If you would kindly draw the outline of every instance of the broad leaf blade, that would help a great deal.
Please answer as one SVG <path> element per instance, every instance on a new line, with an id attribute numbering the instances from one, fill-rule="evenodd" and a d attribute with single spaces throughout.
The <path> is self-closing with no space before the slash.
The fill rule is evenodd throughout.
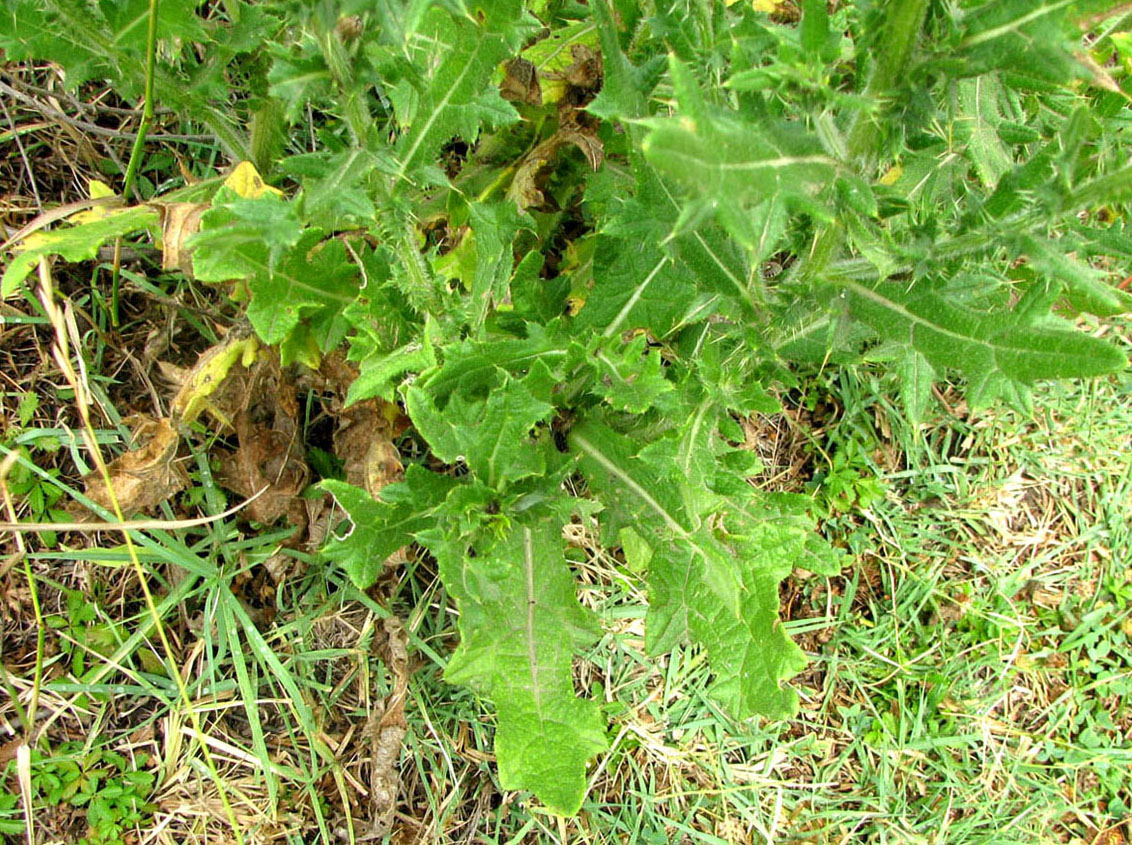
<path id="1" fill-rule="evenodd" d="M 570 665 L 575 652 L 592 644 L 599 631 L 596 621 L 577 602 L 574 582 L 562 554 L 561 526 L 552 519 L 518 523 L 504 539 L 476 547 L 474 558 L 464 554 L 453 543 L 436 550 L 444 583 L 459 605 L 461 641 L 445 672 L 446 680 L 471 686 L 494 700 L 499 718 L 495 746 L 503 789 L 531 789 L 553 812 L 569 815 L 578 811 L 585 791 L 587 760 L 609 747 L 598 703 L 575 698 Z"/>
<path id="2" fill-rule="evenodd" d="M 1027 386 L 1038 380 L 1071 377 L 1082 378 L 1102 375 L 1120 370 L 1127 364 L 1119 350 L 1107 343 L 1067 329 L 1028 325 L 1011 311 L 982 313 L 948 300 L 933 291 L 915 286 L 910 290 L 899 283 L 883 282 L 870 286 L 848 281 L 844 283 L 852 314 L 870 326 L 885 339 L 903 343 L 918 351 L 935 369 L 952 368 L 964 373 L 984 404 L 1011 389 L 1008 385 Z"/>
<path id="3" fill-rule="evenodd" d="M 456 484 L 454 479 L 411 466 L 406 472 L 405 481 L 384 487 L 377 501 L 362 489 L 337 480 L 324 480 L 319 487 L 331 494 L 350 519 L 351 525 L 343 535 L 332 534 L 323 550 L 327 557 L 341 565 L 359 589 L 369 589 L 381 573 L 384 561 L 404 546 L 412 542 L 416 534 L 432 525 L 434 512 L 440 507 Z"/>

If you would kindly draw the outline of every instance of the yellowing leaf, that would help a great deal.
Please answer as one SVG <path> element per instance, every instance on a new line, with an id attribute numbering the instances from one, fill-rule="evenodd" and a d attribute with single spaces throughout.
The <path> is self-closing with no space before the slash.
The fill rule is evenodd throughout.
<path id="1" fill-rule="evenodd" d="M 244 198 L 255 199 L 266 193 L 272 193 L 282 198 L 283 192 L 278 189 L 266 184 L 254 165 L 247 161 L 241 161 L 233 170 L 223 184 Z"/>
<path id="2" fill-rule="evenodd" d="M 903 174 L 904 170 L 902 166 L 898 164 L 888 169 L 884 175 L 879 180 L 880 184 L 887 186 L 892 186 L 898 181 Z"/>
<path id="3" fill-rule="evenodd" d="M 179 424 L 191 423 L 206 409 L 215 411 L 209 398 L 222 386 L 232 368 L 238 363 L 246 369 L 254 363 L 260 347 L 257 338 L 248 331 L 233 329 L 225 340 L 202 353 L 197 362 L 188 372 L 170 407 L 170 417 Z"/>
<path id="4" fill-rule="evenodd" d="M 92 199 L 98 199 L 111 197 L 115 196 L 115 191 L 103 182 L 99 180 L 91 179 L 89 186 L 89 194 Z"/>

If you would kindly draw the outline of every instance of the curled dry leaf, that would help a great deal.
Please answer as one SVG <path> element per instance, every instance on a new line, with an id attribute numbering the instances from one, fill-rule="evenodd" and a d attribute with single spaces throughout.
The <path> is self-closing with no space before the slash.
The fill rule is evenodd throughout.
<path id="1" fill-rule="evenodd" d="M 238 362 L 244 369 L 253 366 L 260 346 L 249 324 L 241 323 L 233 327 L 223 341 L 202 353 L 193 367 L 175 374 L 172 369 L 163 369 L 166 374 L 179 380 L 181 385 L 170 406 L 170 416 L 175 425 L 191 423 L 207 409 L 225 426 L 231 427 L 232 404 L 241 400 L 240 396 L 232 397 L 230 385 L 227 392 L 219 392 L 228 382 L 228 375 Z M 222 407 L 221 397 L 227 397 L 228 408 Z"/>
<path id="2" fill-rule="evenodd" d="M 176 460 L 179 436 L 167 420 L 156 420 L 145 416 L 137 418 L 133 428 L 133 448 L 107 465 L 110 489 L 99 471 L 92 472 L 84 478 L 86 495 L 99 506 L 112 511 L 111 488 L 123 516 L 145 510 L 163 502 L 187 486 L 189 476 Z"/>
<path id="3" fill-rule="evenodd" d="M 400 784 L 398 766 L 404 737 L 408 726 L 404 714 L 404 707 L 410 674 L 407 645 L 408 636 L 400 620 L 394 616 L 382 620 L 383 635 L 377 642 L 379 653 L 392 677 L 392 688 L 388 698 L 376 705 L 368 726 L 371 748 L 370 792 L 372 813 L 369 831 L 360 838 L 368 840 L 382 838 L 390 832 Z"/>
<path id="4" fill-rule="evenodd" d="M 305 522 L 305 512 L 298 497 L 307 484 L 309 473 L 299 431 L 299 412 L 294 383 L 281 372 L 277 354 L 270 349 L 258 357 L 245 381 L 244 402 L 232 421 L 239 442 L 236 451 L 222 455 L 216 479 L 225 487 L 247 498 L 259 495 L 248 504 L 247 513 L 252 520 L 269 523 L 287 514 L 297 527 Z"/>
<path id="5" fill-rule="evenodd" d="M 334 452 L 343 462 L 347 482 L 366 490 L 374 498 L 388 484 L 403 479 L 403 469 L 397 449 L 393 441 L 395 424 L 401 413 L 394 405 L 374 399 L 352 405 L 341 412 L 339 429 L 334 436 Z"/>
<path id="6" fill-rule="evenodd" d="M 529 60 L 522 58 L 515 58 L 506 64 L 504 78 L 500 84 L 500 93 L 503 98 L 509 101 L 536 106 L 542 105 L 543 98 L 539 80 L 535 65 Z"/>
<path id="7" fill-rule="evenodd" d="M 540 143 L 525 156 L 517 169 L 507 195 L 516 202 L 521 209 L 544 206 L 547 201 L 541 189 L 547 169 L 554 161 L 563 147 L 575 146 L 582 152 L 591 168 L 595 171 L 601 166 L 604 156 L 604 146 L 597 134 L 597 125 L 581 110 L 591 99 L 602 78 L 601 55 L 583 45 L 573 45 L 574 63 L 561 73 L 547 75 L 566 82 L 566 92 L 557 102 L 558 128 L 550 137 Z"/>
<path id="8" fill-rule="evenodd" d="M 572 64 L 559 75 L 569 85 L 588 92 L 592 92 L 600 88 L 603 81 L 603 64 L 600 52 L 584 44 L 573 44 L 571 50 Z"/>
<path id="9" fill-rule="evenodd" d="M 202 214 L 211 207 L 211 203 L 152 203 L 161 215 L 163 260 L 162 269 L 166 271 L 177 270 L 192 279 L 193 271 L 191 253 L 184 248 L 185 241 L 199 231 Z"/>
<path id="10" fill-rule="evenodd" d="M 539 183 L 546 184 L 543 178 L 545 169 L 552 164 L 562 148 L 573 145 L 582 151 L 592 169 L 596 171 L 602 163 L 604 154 L 603 145 L 595 130 L 572 120 L 568 122 L 560 120 L 560 128 L 550 137 L 539 144 L 526 155 L 517 169 L 507 195 L 516 202 L 521 209 L 544 206 L 547 201 Z"/>

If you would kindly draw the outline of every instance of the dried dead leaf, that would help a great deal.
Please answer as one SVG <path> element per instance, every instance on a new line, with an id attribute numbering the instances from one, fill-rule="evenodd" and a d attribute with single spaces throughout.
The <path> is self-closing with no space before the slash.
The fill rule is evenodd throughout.
<path id="1" fill-rule="evenodd" d="M 188 476 L 182 466 L 175 460 L 179 442 L 178 435 L 167 420 L 157 420 L 147 417 L 139 417 L 133 427 L 133 448 L 107 465 L 110 488 L 100 473 L 94 471 L 84 478 L 86 495 L 99 506 L 113 511 L 110 493 L 111 488 L 123 515 L 148 509 L 166 500 L 187 486 Z"/>
<path id="2" fill-rule="evenodd" d="M 379 653 L 393 679 L 391 692 L 384 702 L 379 702 L 370 717 L 368 729 L 371 747 L 370 791 L 372 812 L 369 831 L 361 839 L 376 839 L 384 837 L 391 830 L 400 784 L 398 766 L 405 734 L 408 726 L 404 714 L 404 707 L 410 674 L 407 645 L 408 636 L 400 620 L 395 617 L 387 617 L 382 624 L 384 636 L 378 645 Z"/>
<path id="3" fill-rule="evenodd" d="M 549 138 L 542 142 L 527 154 L 517 169 L 507 194 L 522 209 L 545 206 L 547 200 L 541 189 L 546 177 L 546 168 L 553 163 L 559 152 L 565 146 L 575 146 L 583 152 L 592 169 L 597 170 L 603 161 L 604 152 L 602 143 L 596 134 L 596 130 L 573 121 L 568 122 L 560 121 L 560 128 Z"/>
<path id="4" fill-rule="evenodd" d="M 535 65 L 530 61 L 520 57 L 509 61 L 506 65 L 504 78 L 500 84 L 500 94 L 506 100 L 535 106 L 542 105 L 542 92 Z"/>
<path id="5" fill-rule="evenodd" d="M 571 86 L 589 91 L 593 91 L 601 86 L 603 79 L 603 65 L 601 53 L 584 44 L 574 44 L 571 48 L 571 55 L 574 61 L 562 74 L 563 79 Z"/>
<path id="6" fill-rule="evenodd" d="M 343 462 L 347 482 L 365 490 L 375 498 L 383 487 L 403 477 L 403 469 L 397 449 L 392 441 L 394 424 L 389 412 L 399 414 L 395 406 L 376 400 L 366 400 L 341 411 L 339 430 L 334 435 L 334 452 Z"/>
<path id="7" fill-rule="evenodd" d="M 302 525 L 305 513 L 298 498 L 307 483 L 309 471 L 300 437 L 298 405 L 294 384 L 281 371 L 277 354 L 272 350 L 258 357 L 247 378 L 243 407 L 235 414 L 234 425 L 239 445 L 234 453 L 222 454 L 216 479 L 225 487 L 248 499 L 259 494 L 248 506 L 247 515 L 254 520 L 268 524 L 287 514 L 294 525 Z"/>
<path id="8" fill-rule="evenodd" d="M 184 247 L 184 242 L 191 236 L 199 231 L 201 218 L 204 212 L 210 208 L 211 203 L 153 203 L 161 215 L 162 230 L 163 270 L 177 270 L 192 278 L 193 269 L 191 255 Z"/>

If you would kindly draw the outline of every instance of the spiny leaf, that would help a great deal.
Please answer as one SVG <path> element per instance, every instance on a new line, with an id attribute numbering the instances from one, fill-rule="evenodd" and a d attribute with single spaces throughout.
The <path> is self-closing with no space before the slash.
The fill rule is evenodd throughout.
<path id="1" fill-rule="evenodd" d="M 656 539 L 696 566 L 721 605 L 737 617 L 741 613 L 743 587 L 732 552 L 718 540 L 708 526 L 708 518 L 720 502 L 707 491 L 688 484 L 687 465 L 683 469 L 674 461 L 657 454 L 656 444 L 639 456 L 629 440 L 593 419 L 570 431 L 569 442 L 580 458 L 580 466 L 592 487 L 601 492 L 606 503 L 616 502 L 622 524 L 645 524 Z"/>
<path id="2" fill-rule="evenodd" d="M 446 680 L 471 686 L 493 700 L 499 713 L 495 747 L 503 789 L 531 789 L 553 813 L 576 814 L 584 795 L 586 761 L 609 747 L 598 703 L 575 698 L 570 664 L 574 653 L 593 644 L 600 631 L 595 619 L 576 601 L 575 584 L 562 554 L 561 524 L 551 518 L 521 520 L 501 540 L 476 543 L 474 558 L 458 543 L 432 544 L 445 586 L 458 602 L 461 642 L 445 672 Z"/>
<path id="3" fill-rule="evenodd" d="M 314 153 L 288 158 L 283 165 L 284 172 L 301 179 L 303 188 L 302 201 L 303 217 L 308 224 L 330 231 L 364 225 L 376 215 L 373 191 L 367 184 L 370 175 L 376 171 L 388 173 L 395 171 L 395 161 L 386 150 L 372 151 L 366 148 L 352 148 L 335 154 Z"/>
<path id="4" fill-rule="evenodd" d="M 759 503 L 748 484 L 723 486 L 745 492 L 724 506 L 704 488 L 720 485 L 721 466 L 713 451 L 715 416 L 702 404 L 676 440 L 656 442 L 634 454 L 632 442 L 591 419 L 570 433 L 570 443 L 580 454 L 580 465 L 592 490 L 601 495 L 615 524 L 631 526 L 639 541 L 650 549 L 647 555 L 650 602 L 646 638 L 650 654 L 667 651 L 686 637 L 705 646 L 715 676 L 710 693 L 739 719 L 759 714 L 775 718 L 791 716 L 796 708 L 796 695 L 781 684 L 804 666 L 804 657 L 783 631 L 778 618 L 778 584 L 793 566 L 812 560 L 816 568 L 832 568 L 826 557 L 807 548 L 813 529 L 798 513 Z M 722 594 L 715 569 L 726 567 L 734 592 Z M 699 525 L 694 531 L 680 530 L 693 511 Z"/>
<path id="5" fill-rule="evenodd" d="M 649 120 L 650 130 L 641 144 L 645 156 L 659 171 L 693 187 L 706 197 L 721 204 L 760 201 L 771 196 L 783 197 L 803 196 L 832 181 L 836 163 L 826 155 L 815 137 L 786 122 L 766 120 L 756 124 L 708 107 L 702 102 L 702 95 L 685 68 L 673 57 L 673 71 L 685 80 L 681 106 L 689 113 L 682 117 Z"/>
<path id="6" fill-rule="evenodd" d="M 988 401 L 1010 389 L 1009 384 L 1028 385 L 1040 379 L 1098 376 L 1118 370 L 1127 364 L 1119 351 L 1109 344 L 1067 329 L 1026 325 L 1008 310 L 987 315 L 964 307 L 938 295 L 927 285 L 916 285 L 910 290 L 898 283 L 882 282 L 871 287 L 847 281 L 844 285 L 853 315 L 867 323 L 885 339 L 903 342 L 920 352 L 933 367 L 959 369 L 982 391 L 981 400 Z"/>
<path id="7" fill-rule="evenodd" d="M 416 534 L 433 524 L 433 514 L 442 504 L 457 482 L 452 478 L 429 472 L 417 466 L 410 466 L 406 471 L 405 480 L 382 488 L 380 499 L 375 500 L 362 489 L 337 480 L 323 480 L 319 487 L 332 495 L 337 503 L 347 514 L 351 523 L 343 534 L 332 534 L 322 552 L 341 566 L 359 589 L 368 589 L 377 580 L 386 559 L 413 540 Z"/>
<path id="8" fill-rule="evenodd" d="M 533 222 L 527 215 L 520 213 L 512 202 L 505 201 L 489 204 L 474 202 L 468 208 L 475 249 L 475 269 L 469 289 L 470 323 L 474 331 L 482 326 L 492 308 L 504 304 L 510 297 L 509 285 L 513 270 L 513 242 L 520 229 L 533 227 Z"/>
<path id="9" fill-rule="evenodd" d="M 339 318 L 344 308 L 356 299 L 358 287 L 358 271 L 347 255 L 345 247 L 340 240 L 323 241 L 321 232 L 311 229 L 274 267 L 260 266 L 247 280 L 252 296 L 246 314 L 259 335 L 268 343 L 282 343 L 293 338 L 300 321 L 306 321 L 314 331 L 312 335 L 319 353 L 327 352 L 342 340 L 348 327 L 344 324 L 336 330 L 329 324 Z M 309 366 L 317 366 L 317 357 L 313 360 L 302 360 Z"/>
<path id="10" fill-rule="evenodd" d="M 193 250 L 193 274 L 202 281 L 221 282 L 245 278 L 273 267 L 284 252 L 295 245 L 302 235 L 303 227 L 298 217 L 296 205 L 273 192 L 266 192 L 257 197 L 242 197 L 230 188 L 222 188 L 214 198 L 213 207 L 202 215 L 199 232 L 188 240 L 186 247 Z"/>
<path id="11" fill-rule="evenodd" d="M 959 128 L 965 132 L 967 143 L 967 154 L 974 164 L 981 180 L 989 188 L 993 189 L 1001 177 L 1012 168 L 1013 162 L 998 136 L 997 130 L 1003 120 L 998 101 L 1002 87 L 995 78 L 987 76 L 959 82 L 959 94 L 967 120 L 959 121 Z"/>
<path id="12" fill-rule="evenodd" d="M 1103 317 L 1132 312 L 1132 295 L 1106 282 L 1100 272 L 1068 257 L 1052 243 L 1033 237 L 1025 237 L 1020 244 L 1028 257 L 1030 265 L 1050 279 L 1063 284 L 1072 303 L 1081 310 Z"/>
<path id="13" fill-rule="evenodd" d="M 513 106 L 502 98 L 490 78 L 501 62 L 517 53 L 526 29 L 521 5 L 513 0 L 484 0 L 479 6 L 481 13 L 479 21 L 469 17 L 455 18 L 440 7 L 429 11 L 411 46 L 421 62 L 421 76 L 411 79 L 415 97 L 410 112 L 394 103 L 399 121 L 405 129 L 395 148 L 400 162 L 398 175 L 411 175 L 432 158 L 443 143 L 456 135 L 472 142 L 483 123 L 498 127 L 517 121 L 518 115 Z"/>
<path id="14" fill-rule="evenodd" d="M 975 75 L 995 68 L 1013 71 L 1021 75 L 1061 82 L 1081 73 L 1080 66 L 1074 59 L 1072 52 L 1079 34 L 1071 18 L 1077 4 L 1071 0 L 990 0 L 966 12 L 953 56 L 960 60 L 955 68 Z"/>
<path id="15" fill-rule="evenodd" d="M 537 361 L 532 367 L 533 372 L 524 380 L 515 379 L 500 370 L 498 381 L 486 397 L 469 396 L 464 392 L 442 397 L 447 401 L 442 410 L 437 407 L 435 395 L 415 385 L 406 391 L 406 406 L 415 426 L 428 441 L 434 454 L 450 464 L 465 460 L 470 470 L 489 487 L 497 489 L 509 482 L 533 475 L 542 475 L 546 469 L 545 451 L 531 443 L 530 434 L 535 424 L 548 420 L 554 409 L 547 401 L 551 381 L 545 366 Z M 546 395 L 538 399 L 528 385 L 533 385 L 535 392 Z"/>
<path id="16" fill-rule="evenodd" d="M 662 396 L 674 390 L 674 385 L 664 377 L 659 353 L 655 350 L 649 351 L 646 337 L 642 334 L 626 344 L 622 344 L 619 338 L 600 338 L 586 357 L 594 370 L 596 378 L 594 389 L 612 408 L 633 413 L 642 413 L 655 405 Z"/>

